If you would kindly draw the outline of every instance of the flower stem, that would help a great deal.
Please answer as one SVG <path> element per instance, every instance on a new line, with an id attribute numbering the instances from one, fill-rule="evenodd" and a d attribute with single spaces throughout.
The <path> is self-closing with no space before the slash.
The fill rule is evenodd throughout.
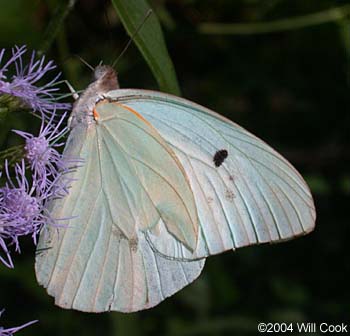
<path id="1" fill-rule="evenodd" d="M 0 170 L 3 170 L 4 166 L 4 160 L 7 159 L 9 166 L 11 166 L 18 162 L 23 158 L 24 152 L 24 145 L 16 145 L 18 146 L 13 146 L 0 152 Z"/>
<path id="2" fill-rule="evenodd" d="M 344 5 L 315 13 L 289 18 L 266 22 L 248 23 L 203 23 L 199 25 L 198 29 L 201 33 L 208 34 L 239 35 L 261 34 L 285 31 L 293 30 L 341 20 L 348 17 L 350 14 L 350 5 Z"/>
<path id="3" fill-rule="evenodd" d="M 8 114 L 8 113 L 16 111 L 16 112 L 25 110 L 29 110 L 29 109 L 21 99 L 17 97 L 7 94 L 0 94 L 0 123 L 4 120 L 5 120 Z"/>
<path id="4" fill-rule="evenodd" d="M 70 12 L 74 7 L 77 0 L 70 0 L 66 1 L 60 1 L 55 9 L 53 17 L 46 30 L 44 40 L 39 49 L 39 54 L 44 54 L 48 50 L 60 31 L 63 25 L 64 21 Z"/>

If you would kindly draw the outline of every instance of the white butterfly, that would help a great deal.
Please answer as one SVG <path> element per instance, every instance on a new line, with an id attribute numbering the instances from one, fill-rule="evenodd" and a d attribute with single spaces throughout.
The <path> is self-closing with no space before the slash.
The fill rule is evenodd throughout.
<path id="1" fill-rule="evenodd" d="M 98 66 L 95 71 L 95 80 L 75 103 L 71 117 L 71 130 L 65 150 L 65 155 L 82 157 L 86 163 L 71 174 L 74 179 L 69 195 L 63 199 L 54 201 L 51 209 L 53 218 L 68 218 L 68 227 L 59 230 L 51 228 L 42 231 L 38 248 L 42 251 L 36 257 L 36 272 L 38 280 L 55 299 L 57 306 L 91 312 L 113 311 L 131 312 L 152 307 L 190 283 L 199 276 L 207 256 L 227 250 L 260 243 L 282 241 L 313 231 L 315 219 L 315 208 L 309 189 L 300 174 L 282 157 L 265 143 L 234 123 L 203 107 L 181 98 L 154 91 L 119 89 L 114 69 L 107 66 Z"/>

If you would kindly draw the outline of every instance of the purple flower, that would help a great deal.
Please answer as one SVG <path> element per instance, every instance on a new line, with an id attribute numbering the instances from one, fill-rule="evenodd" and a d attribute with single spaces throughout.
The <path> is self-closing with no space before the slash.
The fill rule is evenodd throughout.
<path id="1" fill-rule="evenodd" d="M 5 167 L 7 182 L 5 186 L 0 189 L 0 246 L 5 254 L 6 258 L 0 256 L 0 261 L 8 267 L 13 268 L 13 264 L 7 244 L 15 246 L 15 251 L 20 253 L 19 237 L 31 234 L 35 244 L 37 243 L 37 235 L 43 226 L 49 224 L 54 224 L 54 221 L 47 212 L 45 207 L 47 200 L 51 197 L 50 193 L 38 195 L 35 192 L 35 186 L 36 182 L 34 179 L 31 187 L 25 175 L 25 164 L 23 159 L 21 164 L 16 164 L 15 169 L 15 182 L 10 177 L 8 166 L 6 161 Z"/>
<path id="2" fill-rule="evenodd" d="M 46 194 L 50 193 L 50 196 L 62 196 L 67 194 L 67 190 L 70 180 L 64 176 L 65 174 L 71 167 L 76 165 L 77 160 L 73 160 L 64 156 L 58 152 L 56 148 L 63 146 L 64 142 L 60 141 L 68 130 L 67 126 L 60 130 L 62 124 L 65 117 L 65 113 L 61 118 L 56 125 L 52 122 L 55 116 L 54 113 L 47 124 L 43 120 L 38 136 L 35 136 L 29 133 L 16 130 L 13 131 L 25 139 L 25 145 L 24 150 L 26 159 L 30 165 L 33 174 L 33 178 L 36 182 L 36 189 L 39 194 Z"/>
<path id="3" fill-rule="evenodd" d="M 27 50 L 25 46 L 20 47 L 16 47 L 12 49 L 12 56 L 0 69 L 0 94 L 8 94 L 20 98 L 27 107 L 31 108 L 36 112 L 40 112 L 45 118 L 49 118 L 57 110 L 65 110 L 70 109 L 70 104 L 60 103 L 55 102 L 55 96 L 59 88 L 55 86 L 60 75 L 55 76 L 52 80 L 42 86 L 37 86 L 38 83 L 47 73 L 56 68 L 52 61 L 45 63 L 45 57 L 36 60 L 35 52 L 33 52 L 30 61 L 28 65 L 23 66 L 22 56 L 26 53 Z M 8 78 L 7 73 L 10 66 L 14 66 L 16 74 Z M 5 53 L 5 49 L 0 50 L 0 66 Z"/>
<path id="4" fill-rule="evenodd" d="M 65 116 L 64 114 L 56 125 L 54 122 L 55 114 L 53 113 L 49 122 L 42 121 L 38 137 L 29 133 L 16 130 L 14 132 L 25 138 L 24 157 L 20 164 L 16 164 L 14 170 L 15 175 L 14 182 L 10 177 L 9 167 L 5 161 L 5 170 L 7 181 L 6 185 L 0 189 L 0 251 L 2 250 L 6 257 L 0 257 L 0 261 L 8 267 L 14 268 L 10 253 L 9 247 L 13 244 L 16 252 L 20 252 L 19 237 L 26 235 L 31 235 L 35 244 L 37 243 L 37 236 L 43 227 L 47 225 L 59 227 L 57 223 L 66 218 L 59 218 L 53 219 L 47 210 L 49 202 L 57 198 L 61 198 L 68 194 L 68 190 L 72 180 L 68 172 L 81 164 L 82 160 L 66 157 L 58 152 L 56 148 L 65 144 L 61 140 L 67 131 L 67 127 L 61 127 Z M 31 182 L 27 181 L 25 161 L 29 163 L 31 174 Z"/>
<path id="5" fill-rule="evenodd" d="M 18 331 L 28 326 L 37 322 L 37 320 L 34 320 L 20 326 L 16 327 L 14 327 L 6 329 L 5 328 L 0 326 L 0 336 L 11 336 Z M 0 317 L 4 311 L 3 309 L 1 312 L 0 310 Z"/>
<path id="6" fill-rule="evenodd" d="M 62 115 L 56 123 L 58 109 L 70 108 L 70 104 L 59 104 L 54 101 L 54 95 L 58 89 L 53 86 L 57 83 L 58 76 L 44 86 L 36 87 L 38 81 L 42 79 L 45 74 L 55 68 L 52 61 L 45 63 L 45 57 L 35 61 L 35 53 L 32 53 L 29 65 L 23 66 L 22 57 L 26 52 L 26 46 L 12 48 L 12 56 L 0 69 L 0 100 L 3 93 L 5 102 L 9 95 L 17 97 L 16 102 L 27 106 L 38 112 L 43 121 L 38 136 L 25 132 L 17 130 L 13 131 L 25 139 L 24 156 L 21 162 L 16 164 L 13 171 L 14 178 L 10 179 L 10 167 L 5 161 L 5 173 L 7 181 L 5 185 L 0 188 L 0 251 L 4 256 L 0 256 L 0 261 L 9 268 L 14 268 L 9 248 L 13 245 L 16 252 L 20 252 L 19 238 L 25 235 L 31 235 L 35 244 L 37 243 L 37 235 L 45 225 L 58 226 L 57 222 L 64 219 L 51 217 L 48 208 L 49 203 L 56 198 L 61 198 L 67 194 L 72 179 L 68 173 L 83 161 L 67 157 L 59 153 L 58 148 L 64 145 L 63 137 L 67 131 L 67 127 L 62 127 L 66 114 Z M 12 64 L 15 68 L 16 74 L 10 78 L 7 74 L 8 70 Z M 2 50 L 0 54 L 0 65 L 6 51 Z M 26 174 L 32 178 L 27 179 Z"/>

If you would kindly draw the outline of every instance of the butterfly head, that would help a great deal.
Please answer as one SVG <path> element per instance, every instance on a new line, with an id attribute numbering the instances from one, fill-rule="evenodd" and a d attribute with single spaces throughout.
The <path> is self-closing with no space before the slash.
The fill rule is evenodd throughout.
<path id="1" fill-rule="evenodd" d="M 73 127 L 77 124 L 90 124 L 94 119 L 93 114 L 94 108 L 97 102 L 102 99 L 109 91 L 119 89 L 119 86 L 116 72 L 111 66 L 105 65 L 99 65 L 94 69 L 93 76 L 93 80 L 90 84 L 80 96 L 74 104 L 70 120 L 70 127 Z"/>
<path id="2" fill-rule="evenodd" d="M 93 75 L 93 82 L 89 85 L 96 84 L 97 84 L 101 90 L 106 90 L 106 93 L 107 92 L 114 89 L 118 89 L 119 85 L 116 72 L 115 71 L 111 66 L 105 65 L 99 65 L 95 67 Z"/>

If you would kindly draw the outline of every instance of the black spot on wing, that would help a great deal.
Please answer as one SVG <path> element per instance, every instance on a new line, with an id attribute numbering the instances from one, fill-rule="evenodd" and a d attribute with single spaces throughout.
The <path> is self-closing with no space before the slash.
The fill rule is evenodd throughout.
<path id="1" fill-rule="evenodd" d="M 213 158 L 213 161 L 216 167 L 222 166 L 221 165 L 228 156 L 228 151 L 225 149 L 221 149 L 216 152 Z"/>

